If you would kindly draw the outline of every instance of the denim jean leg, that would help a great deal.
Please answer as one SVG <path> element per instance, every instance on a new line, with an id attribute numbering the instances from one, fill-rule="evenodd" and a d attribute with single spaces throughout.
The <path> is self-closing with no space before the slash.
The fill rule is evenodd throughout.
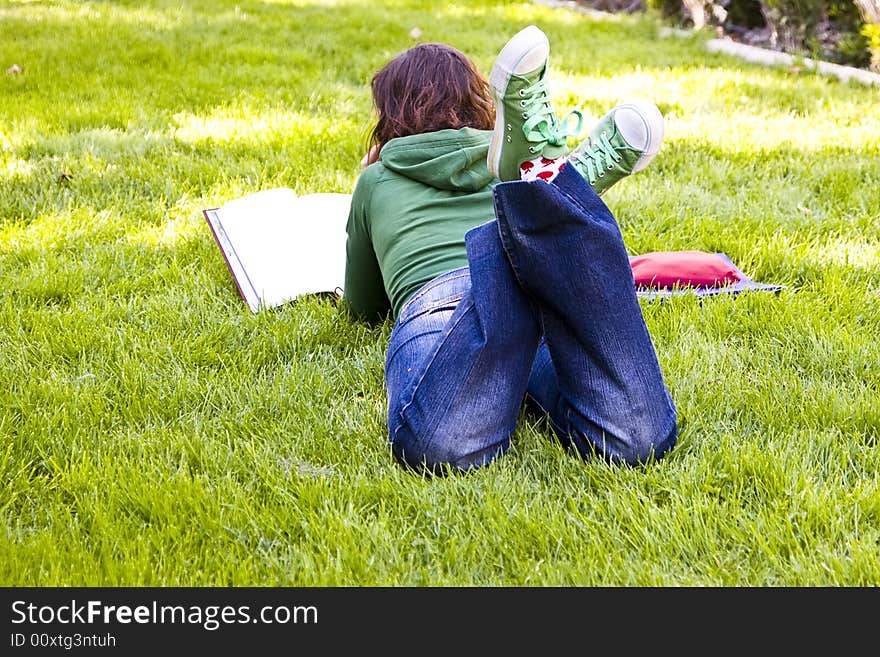
<path id="1" fill-rule="evenodd" d="M 570 440 L 584 456 L 597 454 L 632 465 L 663 456 L 677 441 L 676 410 L 663 379 L 657 356 L 638 301 L 628 257 L 617 222 L 603 201 L 572 167 L 565 166 L 550 184 L 541 181 L 501 183 L 495 187 L 494 200 L 502 241 L 518 280 L 539 308 L 546 346 L 538 350 L 528 389 L 529 397 L 550 416 L 551 423 L 565 443 Z"/>
<path id="2" fill-rule="evenodd" d="M 393 331 L 386 358 L 389 439 L 396 457 L 409 466 L 437 471 L 447 466 L 465 470 L 485 465 L 508 449 L 511 434 L 515 431 L 540 334 L 536 313 L 513 276 L 500 243 L 496 221 L 469 230 L 466 239 L 469 267 L 439 277 L 418 291 L 403 309 Z"/>

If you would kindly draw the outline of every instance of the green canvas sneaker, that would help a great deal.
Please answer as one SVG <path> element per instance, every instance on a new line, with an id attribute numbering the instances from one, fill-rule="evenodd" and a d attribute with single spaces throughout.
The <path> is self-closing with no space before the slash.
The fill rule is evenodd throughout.
<path id="1" fill-rule="evenodd" d="M 658 152 L 664 135 L 664 123 L 661 113 L 653 102 L 643 99 L 637 99 L 617 105 L 600 120 L 585 141 L 569 154 L 568 162 L 587 180 L 599 196 L 621 179 L 646 167 Z"/>
<path id="2" fill-rule="evenodd" d="M 493 65 L 489 80 L 496 111 L 495 123 L 487 160 L 490 173 L 501 181 L 520 180 L 520 164 L 541 157 L 554 159 L 565 155 L 567 136 L 580 132 L 581 116 L 577 111 L 571 112 L 562 123 L 556 119 L 547 91 L 545 80 L 550 50 L 548 38 L 537 26 L 530 25 L 513 36 L 502 49 Z M 577 126 L 571 131 L 567 127 L 573 114 L 578 119 Z"/>

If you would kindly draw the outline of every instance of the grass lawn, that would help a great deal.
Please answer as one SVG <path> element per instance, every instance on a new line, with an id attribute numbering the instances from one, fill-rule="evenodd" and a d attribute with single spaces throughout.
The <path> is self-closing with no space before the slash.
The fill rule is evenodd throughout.
<path id="1" fill-rule="evenodd" d="M 92 2 L 0 1 L 0 508 L 0 583 L 8 586 L 88 585 L 871 586 L 880 585 L 880 113 L 878 90 L 805 72 L 767 69 L 703 51 L 701 38 L 659 38 L 659 23 L 638 15 L 604 20 L 522 1 L 333 0 Z M 638 470 L 582 460 L 558 446 L 545 427 L 524 415 L 507 456 L 473 474 L 431 479 L 413 474 L 394 463 L 385 441 L 383 358 L 391 323 L 376 327 L 351 323 L 330 300 L 312 298 L 254 316 L 242 302 L 200 211 L 246 193 L 284 184 L 301 192 L 352 191 L 371 118 L 369 78 L 386 60 L 414 43 L 411 28 L 421 28 L 421 41 L 445 41 L 469 53 L 485 74 L 508 37 L 533 22 L 551 39 L 552 91 L 558 111 L 580 106 L 591 123 L 617 102 L 636 95 L 654 98 L 668 120 L 665 145 L 649 169 L 617 185 L 603 197 L 618 217 L 631 254 L 680 248 L 725 253 L 755 280 L 786 284 L 787 291 L 705 300 L 684 298 L 642 306 L 680 416 L 680 442 L 665 459 Z"/>

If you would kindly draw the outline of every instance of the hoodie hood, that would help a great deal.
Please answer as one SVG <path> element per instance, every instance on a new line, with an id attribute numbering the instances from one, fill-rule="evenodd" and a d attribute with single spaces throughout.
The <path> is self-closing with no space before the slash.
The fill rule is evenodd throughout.
<path id="1" fill-rule="evenodd" d="M 380 152 L 379 160 L 384 167 L 398 174 L 435 188 L 450 191 L 473 192 L 482 189 L 494 180 L 487 168 L 488 147 L 491 136 L 491 131 L 462 128 L 457 130 L 449 129 L 392 139 L 384 145 Z"/>

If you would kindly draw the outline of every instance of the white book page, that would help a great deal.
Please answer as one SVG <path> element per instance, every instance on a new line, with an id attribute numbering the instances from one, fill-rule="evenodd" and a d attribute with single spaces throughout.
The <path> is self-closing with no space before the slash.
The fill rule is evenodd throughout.
<path id="1" fill-rule="evenodd" d="M 224 229 L 250 281 L 266 308 L 276 306 L 303 294 L 333 291 L 344 284 L 346 227 L 351 195 L 339 193 L 321 193 L 298 196 L 290 188 L 276 188 L 255 193 L 226 203 L 218 211 Z"/>

